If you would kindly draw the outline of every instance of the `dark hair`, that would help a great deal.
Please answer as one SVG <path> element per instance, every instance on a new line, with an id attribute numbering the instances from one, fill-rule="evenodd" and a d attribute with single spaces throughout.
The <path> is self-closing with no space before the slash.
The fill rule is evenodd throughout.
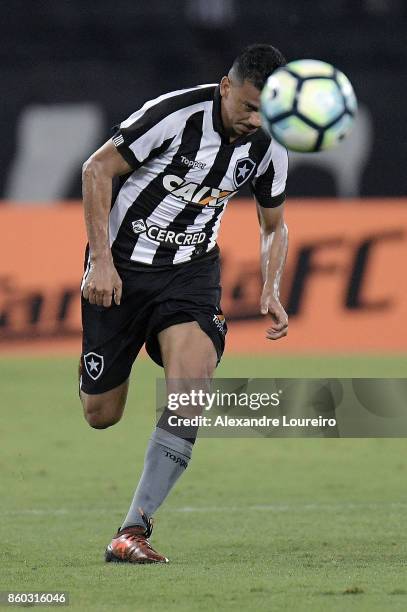
<path id="1" fill-rule="evenodd" d="M 247 47 L 237 56 L 233 63 L 231 70 L 232 75 L 242 83 L 245 79 L 249 81 L 258 89 L 262 89 L 271 73 L 277 68 L 286 64 L 286 60 L 280 51 L 271 45 L 263 44 L 255 44 Z"/>

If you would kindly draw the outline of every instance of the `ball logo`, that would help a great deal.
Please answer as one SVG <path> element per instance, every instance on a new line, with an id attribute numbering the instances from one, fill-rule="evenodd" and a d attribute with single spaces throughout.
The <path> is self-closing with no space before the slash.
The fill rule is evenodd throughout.
<path id="1" fill-rule="evenodd" d="M 255 167 L 255 163 L 250 158 L 246 157 L 237 161 L 234 170 L 234 174 L 233 178 L 235 186 L 238 188 L 249 179 L 253 172 Z"/>
<path id="2" fill-rule="evenodd" d="M 85 354 L 83 358 L 84 363 L 86 370 L 88 374 L 93 380 L 97 380 L 101 375 L 103 371 L 104 367 L 104 357 L 93 352 L 88 352 L 90 353 Z"/>

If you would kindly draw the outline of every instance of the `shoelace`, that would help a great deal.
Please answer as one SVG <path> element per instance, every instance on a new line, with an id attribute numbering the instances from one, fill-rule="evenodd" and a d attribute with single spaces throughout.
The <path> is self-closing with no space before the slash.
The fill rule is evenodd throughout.
<path id="1" fill-rule="evenodd" d="M 139 507 L 138 509 L 145 526 L 145 531 L 143 535 L 147 538 L 151 536 L 153 528 L 153 522 L 152 518 L 147 517 L 142 508 Z"/>
<path id="2" fill-rule="evenodd" d="M 127 539 L 135 540 L 141 538 L 148 538 L 151 536 L 153 529 L 153 519 L 147 517 L 142 508 L 138 508 L 140 514 L 143 521 L 145 527 L 145 531 L 140 534 L 126 534 Z M 121 531 L 119 526 L 118 533 Z"/>

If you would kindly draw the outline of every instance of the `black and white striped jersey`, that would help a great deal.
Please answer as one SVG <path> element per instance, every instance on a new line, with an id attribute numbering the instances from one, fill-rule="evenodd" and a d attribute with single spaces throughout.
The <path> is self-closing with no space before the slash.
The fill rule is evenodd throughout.
<path id="1" fill-rule="evenodd" d="M 210 253 L 215 249 L 218 229 L 228 201 L 248 181 L 260 205 L 267 207 L 279 206 L 284 200 L 287 171 L 287 151 L 260 129 L 250 135 L 244 135 L 230 144 L 224 133 L 220 113 L 221 98 L 218 84 L 211 84 L 172 92 L 150 101 L 118 126 L 112 140 L 117 149 L 132 168 L 131 173 L 119 179 L 114 187 L 109 222 L 110 243 L 114 261 L 118 268 L 129 270 L 154 266 L 160 268 L 187 262 Z"/>

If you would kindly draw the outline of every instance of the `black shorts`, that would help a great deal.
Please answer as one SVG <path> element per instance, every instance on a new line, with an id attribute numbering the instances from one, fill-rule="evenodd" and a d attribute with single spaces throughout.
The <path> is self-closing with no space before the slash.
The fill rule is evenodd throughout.
<path id="1" fill-rule="evenodd" d="M 196 320 L 204 332 L 211 338 L 216 350 L 219 362 L 223 353 L 227 326 L 220 305 L 221 290 L 220 283 L 220 265 L 218 252 L 198 261 L 177 265 L 165 270 L 146 270 L 123 273 L 119 272 L 123 282 L 122 300 L 119 306 L 115 304 L 108 308 L 91 304 L 82 297 L 82 317 L 83 335 L 81 365 L 81 389 L 87 394 L 98 394 L 109 390 L 121 384 L 129 377 L 133 363 L 144 343 L 151 358 L 159 365 L 163 366 L 157 335 L 160 331 L 175 324 Z"/>

